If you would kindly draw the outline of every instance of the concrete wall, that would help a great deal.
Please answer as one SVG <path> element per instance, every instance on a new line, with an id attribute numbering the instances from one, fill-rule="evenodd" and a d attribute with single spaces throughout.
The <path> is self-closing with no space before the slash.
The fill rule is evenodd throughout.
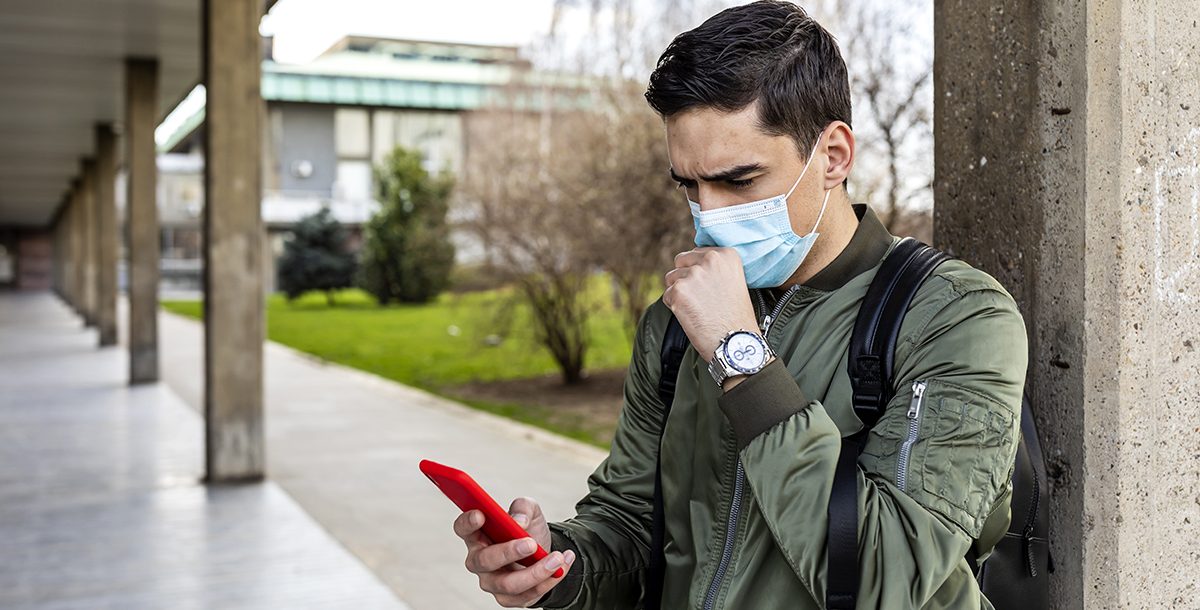
<path id="1" fill-rule="evenodd" d="M 1056 608 L 1195 608 L 1200 580 L 1200 398 L 1200 210 L 1200 127 L 1199 31 L 1193 18 L 1195 2 L 1166 0 L 1151 4 L 1131 0 L 1045 1 L 1025 3 L 935 1 L 935 242 L 998 277 L 1021 304 L 1031 341 L 1029 384 L 1047 449 L 1052 487 L 1052 549 L 1057 569 L 1051 584 Z"/>

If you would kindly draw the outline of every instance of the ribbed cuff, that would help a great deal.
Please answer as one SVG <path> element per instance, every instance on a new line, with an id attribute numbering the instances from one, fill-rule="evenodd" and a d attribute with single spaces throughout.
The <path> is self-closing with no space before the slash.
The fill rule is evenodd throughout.
<path id="1" fill-rule="evenodd" d="M 738 441 L 739 451 L 750 443 L 756 437 L 805 408 L 809 401 L 780 359 L 776 358 L 760 371 L 748 377 L 718 398 L 718 403 L 733 428 Z"/>
<path id="2" fill-rule="evenodd" d="M 558 529 L 556 523 L 551 523 L 551 550 L 565 553 L 569 549 L 575 552 L 575 563 L 562 580 L 538 600 L 534 602 L 533 607 L 552 609 L 558 609 L 567 607 L 576 600 L 582 587 L 583 579 L 583 559 L 575 543 Z"/>

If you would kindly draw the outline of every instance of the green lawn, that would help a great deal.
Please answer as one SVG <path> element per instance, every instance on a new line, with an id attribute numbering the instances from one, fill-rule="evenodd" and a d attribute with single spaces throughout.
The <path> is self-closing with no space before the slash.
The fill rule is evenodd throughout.
<path id="1" fill-rule="evenodd" d="M 514 304 L 509 288 L 482 292 L 444 293 L 431 304 L 378 307 L 370 297 L 357 289 L 338 292 L 335 307 L 328 307 L 323 294 L 311 293 L 289 304 L 281 295 L 270 295 L 267 304 L 267 335 L 272 340 L 327 360 L 357 368 L 406 384 L 443 394 L 446 387 L 468 382 L 524 378 L 556 373 L 557 368 L 548 352 L 535 343 L 528 309 Z M 589 291 L 589 301 L 597 312 L 591 318 L 590 332 L 592 339 L 587 356 L 588 370 L 626 368 L 631 351 L 619 313 L 611 307 L 607 278 L 600 276 Z M 608 446 L 586 431 L 553 423 L 540 408 L 467 401 L 470 405 L 548 428 L 573 437 Z M 166 310 L 200 319 L 202 307 L 199 301 L 166 301 L 161 304 Z"/>

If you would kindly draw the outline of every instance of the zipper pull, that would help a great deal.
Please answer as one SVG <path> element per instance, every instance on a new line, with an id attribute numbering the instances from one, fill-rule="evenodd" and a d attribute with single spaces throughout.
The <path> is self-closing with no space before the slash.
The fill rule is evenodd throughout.
<path id="1" fill-rule="evenodd" d="M 921 404 L 926 385 L 926 381 L 914 381 L 912 385 L 913 393 L 913 397 L 906 415 L 910 419 L 916 418 L 919 414 Z"/>
<path id="2" fill-rule="evenodd" d="M 765 335 L 766 330 L 769 326 L 771 321 L 771 315 L 767 314 L 763 319 L 760 325 L 760 327 L 764 334 Z"/>

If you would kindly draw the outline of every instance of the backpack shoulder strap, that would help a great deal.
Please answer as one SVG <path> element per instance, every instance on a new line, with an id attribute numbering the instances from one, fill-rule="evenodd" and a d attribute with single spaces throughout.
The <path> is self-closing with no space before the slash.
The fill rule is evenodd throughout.
<path id="1" fill-rule="evenodd" d="M 946 254 L 911 237 L 906 237 L 898 242 L 882 263 L 860 306 L 850 341 L 847 365 L 851 384 L 854 410 L 866 429 L 873 428 L 893 394 L 894 351 L 900 328 L 909 305 L 922 283 L 935 267 L 950 257 Z"/>
<path id="2" fill-rule="evenodd" d="M 827 571 L 826 607 L 830 610 L 855 610 L 860 577 L 858 556 L 857 461 L 870 429 L 875 425 L 893 394 L 893 356 L 901 323 L 914 295 L 931 271 L 950 256 L 913 238 L 904 238 L 894 246 L 880 266 L 860 306 L 849 344 L 848 365 L 854 411 L 863 424 L 863 429 L 843 441 L 835 471 L 828 510 Z"/>
<path id="3" fill-rule="evenodd" d="M 649 610 L 658 610 L 661 605 L 662 588 L 665 575 L 665 558 L 664 554 L 665 518 L 661 485 L 661 458 L 656 456 L 653 500 L 650 555 L 645 586 L 645 600 L 644 609 Z M 665 331 L 660 352 L 661 362 L 661 373 L 659 378 L 658 393 L 664 405 L 659 441 L 661 451 L 661 430 L 665 428 L 673 401 L 677 379 L 682 360 L 690 342 L 676 317 L 671 314 Z"/>

